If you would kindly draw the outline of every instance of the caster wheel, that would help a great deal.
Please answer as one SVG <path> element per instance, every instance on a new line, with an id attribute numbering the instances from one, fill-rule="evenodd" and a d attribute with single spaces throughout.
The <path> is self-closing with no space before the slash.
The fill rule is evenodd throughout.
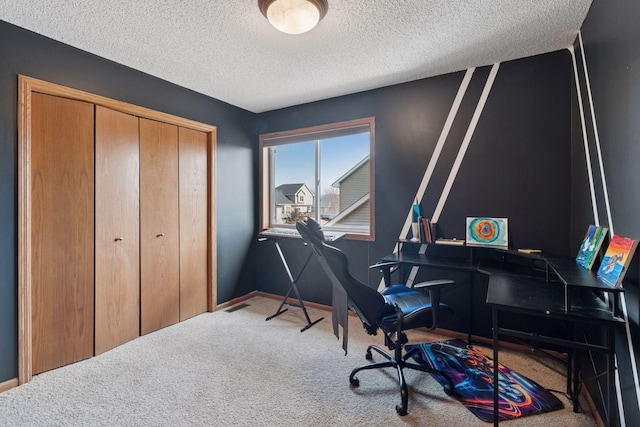
<path id="1" fill-rule="evenodd" d="M 402 407 L 401 405 L 396 405 L 396 410 L 399 416 L 405 416 L 407 413 L 407 409 Z"/>
<path id="2" fill-rule="evenodd" d="M 367 351 L 365 356 L 366 360 L 372 361 L 371 360 L 373 359 L 371 351 Z"/>
<path id="3" fill-rule="evenodd" d="M 359 379 L 356 377 L 352 377 L 354 378 L 350 378 L 350 384 L 354 387 L 358 387 L 359 385 Z"/>

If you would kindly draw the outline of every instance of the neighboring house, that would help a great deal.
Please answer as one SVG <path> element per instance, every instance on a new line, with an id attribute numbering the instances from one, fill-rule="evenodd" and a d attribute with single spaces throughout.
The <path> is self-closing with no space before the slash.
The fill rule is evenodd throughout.
<path id="1" fill-rule="evenodd" d="M 314 200 L 314 193 L 304 184 L 299 183 L 295 184 L 283 184 L 275 188 L 275 214 L 276 212 L 275 224 L 281 224 L 286 223 L 292 212 L 298 209 L 300 213 L 306 214 L 313 212 Z"/>
<path id="2" fill-rule="evenodd" d="M 340 197 L 339 190 L 332 186 L 327 193 L 323 194 L 320 200 L 320 208 L 322 224 L 324 225 L 326 222 L 332 219 L 339 214 L 340 210 Z"/>
<path id="3" fill-rule="evenodd" d="M 370 195 L 369 191 L 370 173 L 370 158 L 367 156 L 333 183 L 332 186 L 339 188 L 340 200 L 339 213 L 324 225 L 327 226 L 347 226 L 351 228 L 364 228 L 368 229 L 370 221 Z"/>

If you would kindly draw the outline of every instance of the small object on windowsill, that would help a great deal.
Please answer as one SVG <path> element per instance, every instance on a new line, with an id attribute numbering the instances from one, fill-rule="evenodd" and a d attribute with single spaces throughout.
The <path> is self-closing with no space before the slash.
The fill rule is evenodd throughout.
<path id="1" fill-rule="evenodd" d="M 541 253 L 542 251 L 539 249 L 519 248 L 518 251 L 519 252 L 531 254 Z"/>
<path id="2" fill-rule="evenodd" d="M 436 244 L 453 245 L 457 245 L 461 246 L 465 244 L 465 240 L 463 239 L 455 239 L 457 238 L 450 239 L 440 238 L 436 240 Z"/>

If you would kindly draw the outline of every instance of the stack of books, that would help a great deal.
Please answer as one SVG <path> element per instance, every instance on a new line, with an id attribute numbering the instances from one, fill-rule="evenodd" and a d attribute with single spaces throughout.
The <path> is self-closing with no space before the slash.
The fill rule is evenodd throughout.
<path id="1" fill-rule="evenodd" d="M 418 220 L 420 227 L 420 243 L 432 243 L 436 242 L 436 223 L 432 223 L 431 219 L 419 216 Z"/>

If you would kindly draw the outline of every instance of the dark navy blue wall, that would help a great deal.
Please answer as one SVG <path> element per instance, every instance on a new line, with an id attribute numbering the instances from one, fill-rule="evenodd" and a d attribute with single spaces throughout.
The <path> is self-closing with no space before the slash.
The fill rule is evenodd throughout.
<path id="1" fill-rule="evenodd" d="M 218 249 L 217 274 L 218 304 L 256 289 L 254 262 L 245 262 L 255 234 L 254 211 L 255 114 L 73 48 L 0 21 L 0 122 L 0 383 L 17 377 L 17 125 L 17 89 L 18 73 L 182 117 L 217 126 L 217 174 L 216 178 Z"/>
<path id="2" fill-rule="evenodd" d="M 585 155 L 583 132 L 578 101 L 574 105 L 573 120 L 572 193 L 572 240 L 578 243 L 588 224 L 597 222 L 613 229 L 615 234 L 640 239 L 640 194 L 638 190 L 640 157 L 640 31 L 637 20 L 640 15 L 640 2 L 628 0 L 594 0 L 581 30 L 582 44 L 579 38 L 575 44 L 577 68 L 587 137 L 588 155 Z M 615 418 L 621 412 L 626 425 L 640 425 L 639 386 L 637 367 L 640 362 L 640 346 L 639 291 L 640 263 L 637 250 L 624 281 L 624 300 L 619 304 L 627 321 L 625 327 L 618 330 L 616 341 L 617 372 L 621 399 L 616 399 L 619 407 L 611 409 Z M 596 381 L 590 380 L 597 375 L 590 367 L 596 366 L 599 373 L 605 369 L 603 357 L 594 356 L 582 364 L 589 391 L 601 408 L 603 404 Z M 592 198 L 587 171 L 587 159 L 593 170 L 594 194 Z M 599 139 L 602 158 L 601 168 L 596 143 Z M 596 219 L 591 205 L 594 199 L 598 211 Z M 588 96 L 591 89 L 593 110 Z M 574 86 L 574 100 L 577 100 L 577 91 Z M 610 207 L 610 216 L 607 209 L 607 199 Z"/>
<path id="3" fill-rule="evenodd" d="M 17 137 L 16 133 L 17 74 L 20 73 L 218 126 L 217 198 L 218 262 L 218 303 L 257 290 L 283 295 L 289 283 L 270 242 L 255 244 L 257 217 L 257 135 L 371 116 L 376 117 L 376 241 L 343 241 L 338 244 L 349 256 L 353 273 L 363 281 L 377 282 L 377 272 L 369 271 L 367 266 L 392 251 L 465 73 L 459 72 L 256 115 L 26 31 L 0 21 L 0 246 L 0 382 L 17 377 L 17 280 L 16 275 Z M 594 222 L 570 51 L 564 50 L 501 64 L 468 150 L 442 212 L 438 228 L 445 237 L 462 237 L 466 215 L 508 216 L 511 247 L 537 247 L 546 252 L 574 255 L 588 224 Z M 640 153 L 637 137 L 640 133 L 640 31 L 633 17 L 640 16 L 640 3 L 627 0 L 595 0 L 582 30 L 602 149 L 615 233 L 640 239 L 640 196 L 635 185 Z M 425 213 L 434 211 L 490 72 L 490 66 L 475 70 L 421 205 Z M 628 425 L 636 425 L 639 419 L 632 361 L 638 362 L 638 290 L 639 264 L 636 256 L 625 281 L 631 346 L 623 330 L 618 340 L 623 415 Z M 320 269 L 312 262 L 299 282 L 304 299 L 329 305 L 331 293 Z M 484 304 L 486 289 L 481 283 L 474 291 L 477 335 L 490 335 L 490 316 Z M 446 296 L 458 309 L 459 318 L 448 327 L 466 330 L 466 308 L 456 301 L 466 301 L 467 289 L 462 285 Z M 297 240 L 282 242 L 295 275 L 307 256 Z M 594 176 L 600 223 L 607 223 L 602 178 Z M 576 43 L 580 85 L 587 109 L 586 88 L 580 46 Z M 594 143 L 595 129 L 586 127 L 590 145 Z"/>
<path id="4" fill-rule="evenodd" d="M 447 237 L 464 237 L 465 216 L 508 216 L 511 247 L 537 247 L 549 253 L 570 254 L 570 216 L 571 92 L 571 57 L 568 50 L 556 52 L 501 64 L 469 147 L 445 204 L 438 225 L 440 233 Z M 267 133 L 371 116 L 376 120 L 375 160 L 376 238 L 374 242 L 344 241 L 337 243 L 349 256 L 352 272 L 362 280 L 377 283 L 378 271 L 369 271 L 368 266 L 393 250 L 465 73 L 460 72 L 264 113 L 258 115 L 258 133 Z M 491 67 L 483 67 L 475 70 L 421 204 L 425 217 L 434 211 L 488 79 Z M 268 242 L 258 246 L 257 286 L 260 291 L 282 294 L 288 289 L 288 280 L 278 261 L 273 247 Z M 299 281 L 303 298 L 326 304 L 330 302 L 329 286 L 320 269 L 312 262 Z M 458 308 L 455 323 L 445 326 L 466 331 L 468 311 L 466 305 L 468 288 L 460 286 L 448 296 L 448 301 Z M 480 284 L 474 291 L 478 320 L 474 333 L 490 336 L 490 313 L 485 306 L 486 288 Z M 298 240 L 283 243 L 283 251 L 288 252 L 294 274 L 301 266 L 306 255 Z"/>

